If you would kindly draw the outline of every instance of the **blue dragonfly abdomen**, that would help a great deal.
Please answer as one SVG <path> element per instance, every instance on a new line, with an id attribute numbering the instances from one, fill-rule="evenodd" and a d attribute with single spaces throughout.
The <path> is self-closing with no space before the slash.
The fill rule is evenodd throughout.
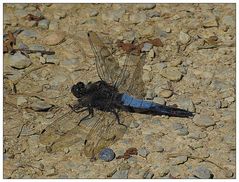
<path id="1" fill-rule="evenodd" d="M 171 107 L 159 104 L 154 102 L 146 101 L 141 99 L 137 99 L 133 97 L 126 94 L 122 94 L 121 100 L 123 105 L 124 106 L 133 108 L 143 112 L 148 111 L 148 112 L 152 112 L 152 114 L 159 115 L 164 115 L 180 117 L 190 117 L 194 115 L 192 112 L 182 109 Z"/>

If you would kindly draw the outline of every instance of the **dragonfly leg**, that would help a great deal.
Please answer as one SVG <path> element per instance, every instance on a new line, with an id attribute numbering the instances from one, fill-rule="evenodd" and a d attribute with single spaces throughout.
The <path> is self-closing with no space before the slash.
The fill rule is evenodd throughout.
<path id="1" fill-rule="evenodd" d="M 92 118 L 94 116 L 94 111 L 92 107 L 87 107 L 85 110 L 88 110 L 90 112 L 88 113 L 89 114 L 83 117 L 78 124 L 79 125 L 81 121 L 89 119 L 89 117 Z M 90 117 L 91 116 L 91 117 Z"/>
<path id="2" fill-rule="evenodd" d="M 76 105 L 73 105 L 73 106 L 69 104 L 68 105 L 74 112 L 79 113 L 84 111 L 88 109 L 89 108 L 85 108 L 81 110 L 80 109 L 82 108 Z"/>
<path id="3" fill-rule="evenodd" d="M 126 127 L 126 128 L 128 127 L 124 124 L 120 122 L 120 119 L 118 114 L 114 108 L 112 111 L 112 112 L 115 116 L 117 120 L 117 123 L 120 125 L 122 125 Z"/>

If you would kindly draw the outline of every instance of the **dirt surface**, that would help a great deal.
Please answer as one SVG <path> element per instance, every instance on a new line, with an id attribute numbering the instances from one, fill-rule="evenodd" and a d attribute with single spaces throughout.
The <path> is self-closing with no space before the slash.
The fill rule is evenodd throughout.
<path id="1" fill-rule="evenodd" d="M 236 66 L 235 61 L 235 4 L 4 4 L 4 33 L 11 31 L 16 39 L 16 45 L 8 45 L 7 53 L 4 54 L 4 152 L 3 156 L 4 178 L 235 178 L 236 166 L 236 160 L 235 77 Z M 56 152 L 49 152 L 39 140 L 42 130 L 71 110 L 67 104 L 71 104 L 76 100 L 70 91 L 72 85 L 80 81 L 86 83 L 99 80 L 94 60 L 94 56 L 87 38 L 87 31 L 95 31 L 102 39 L 122 65 L 130 45 L 143 43 L 140 51 L 146 54 L 145 64 L 142 77 L 145 84 L 146 99 L 162 104 L 173 105 L 197 113 L 193 118 L 183 118 L 137 114 L 133 114 L 134 119 L 122 139 L 109 147 L 113 150 L 116 156 L 122 156 L 108 162 L 100 160 L 92 161 L 83 153 L 84 138 L 71 145 Z M 17 51 L 12 56 L 9 50 L 13 48 L 36 50 L 37 53 L 21 52 Z M 68 127 L 74 120 L 68 117 L 61 127 Z M 43 54 L 38 51 L 55 51 L 54 55 Z M 124 153 L 133 148 L 132 155 Z M 157 44 L 154 44 L 148 40 L 157 40 Z M 82 137 L 88 132 L 82 130 Z M 20 29 L 24 30 L 19 33 L 13 33 Z M 117 44 L 121 40 L 121 46 Z M 6 34 L 4 38 L 10 37 Z"/>

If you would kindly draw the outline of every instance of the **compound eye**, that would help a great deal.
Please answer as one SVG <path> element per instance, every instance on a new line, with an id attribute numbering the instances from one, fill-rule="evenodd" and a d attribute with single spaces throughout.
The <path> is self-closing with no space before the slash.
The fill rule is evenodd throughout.
<path id="1" fill-rule="evenodd" d="M 85 84 L 83 82 L 79 82 L 75 85 L 78 87 L 82 89 L 85 88 Z"/>
<path id="2" fill-rule="evenodd" d="M 77 83 L 77 84 L 72 86 L 71 91 L 74 96 L 78 98 L 79 98 L 83 95 L 85 86 L 83 82 L 81 82 Z"/>

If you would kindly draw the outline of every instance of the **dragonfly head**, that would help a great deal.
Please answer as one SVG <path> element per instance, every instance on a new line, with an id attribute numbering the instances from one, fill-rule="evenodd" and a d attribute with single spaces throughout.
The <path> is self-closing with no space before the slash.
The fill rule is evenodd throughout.
<path id="1" fill-rule="evenodd" d="M 87 90 L 85 84 L 82 82 L 78 82 L 78 83 L 72 86 L 71 91 L 74 96 L 78 98 L 79 98 L 85 95 Z"/>

